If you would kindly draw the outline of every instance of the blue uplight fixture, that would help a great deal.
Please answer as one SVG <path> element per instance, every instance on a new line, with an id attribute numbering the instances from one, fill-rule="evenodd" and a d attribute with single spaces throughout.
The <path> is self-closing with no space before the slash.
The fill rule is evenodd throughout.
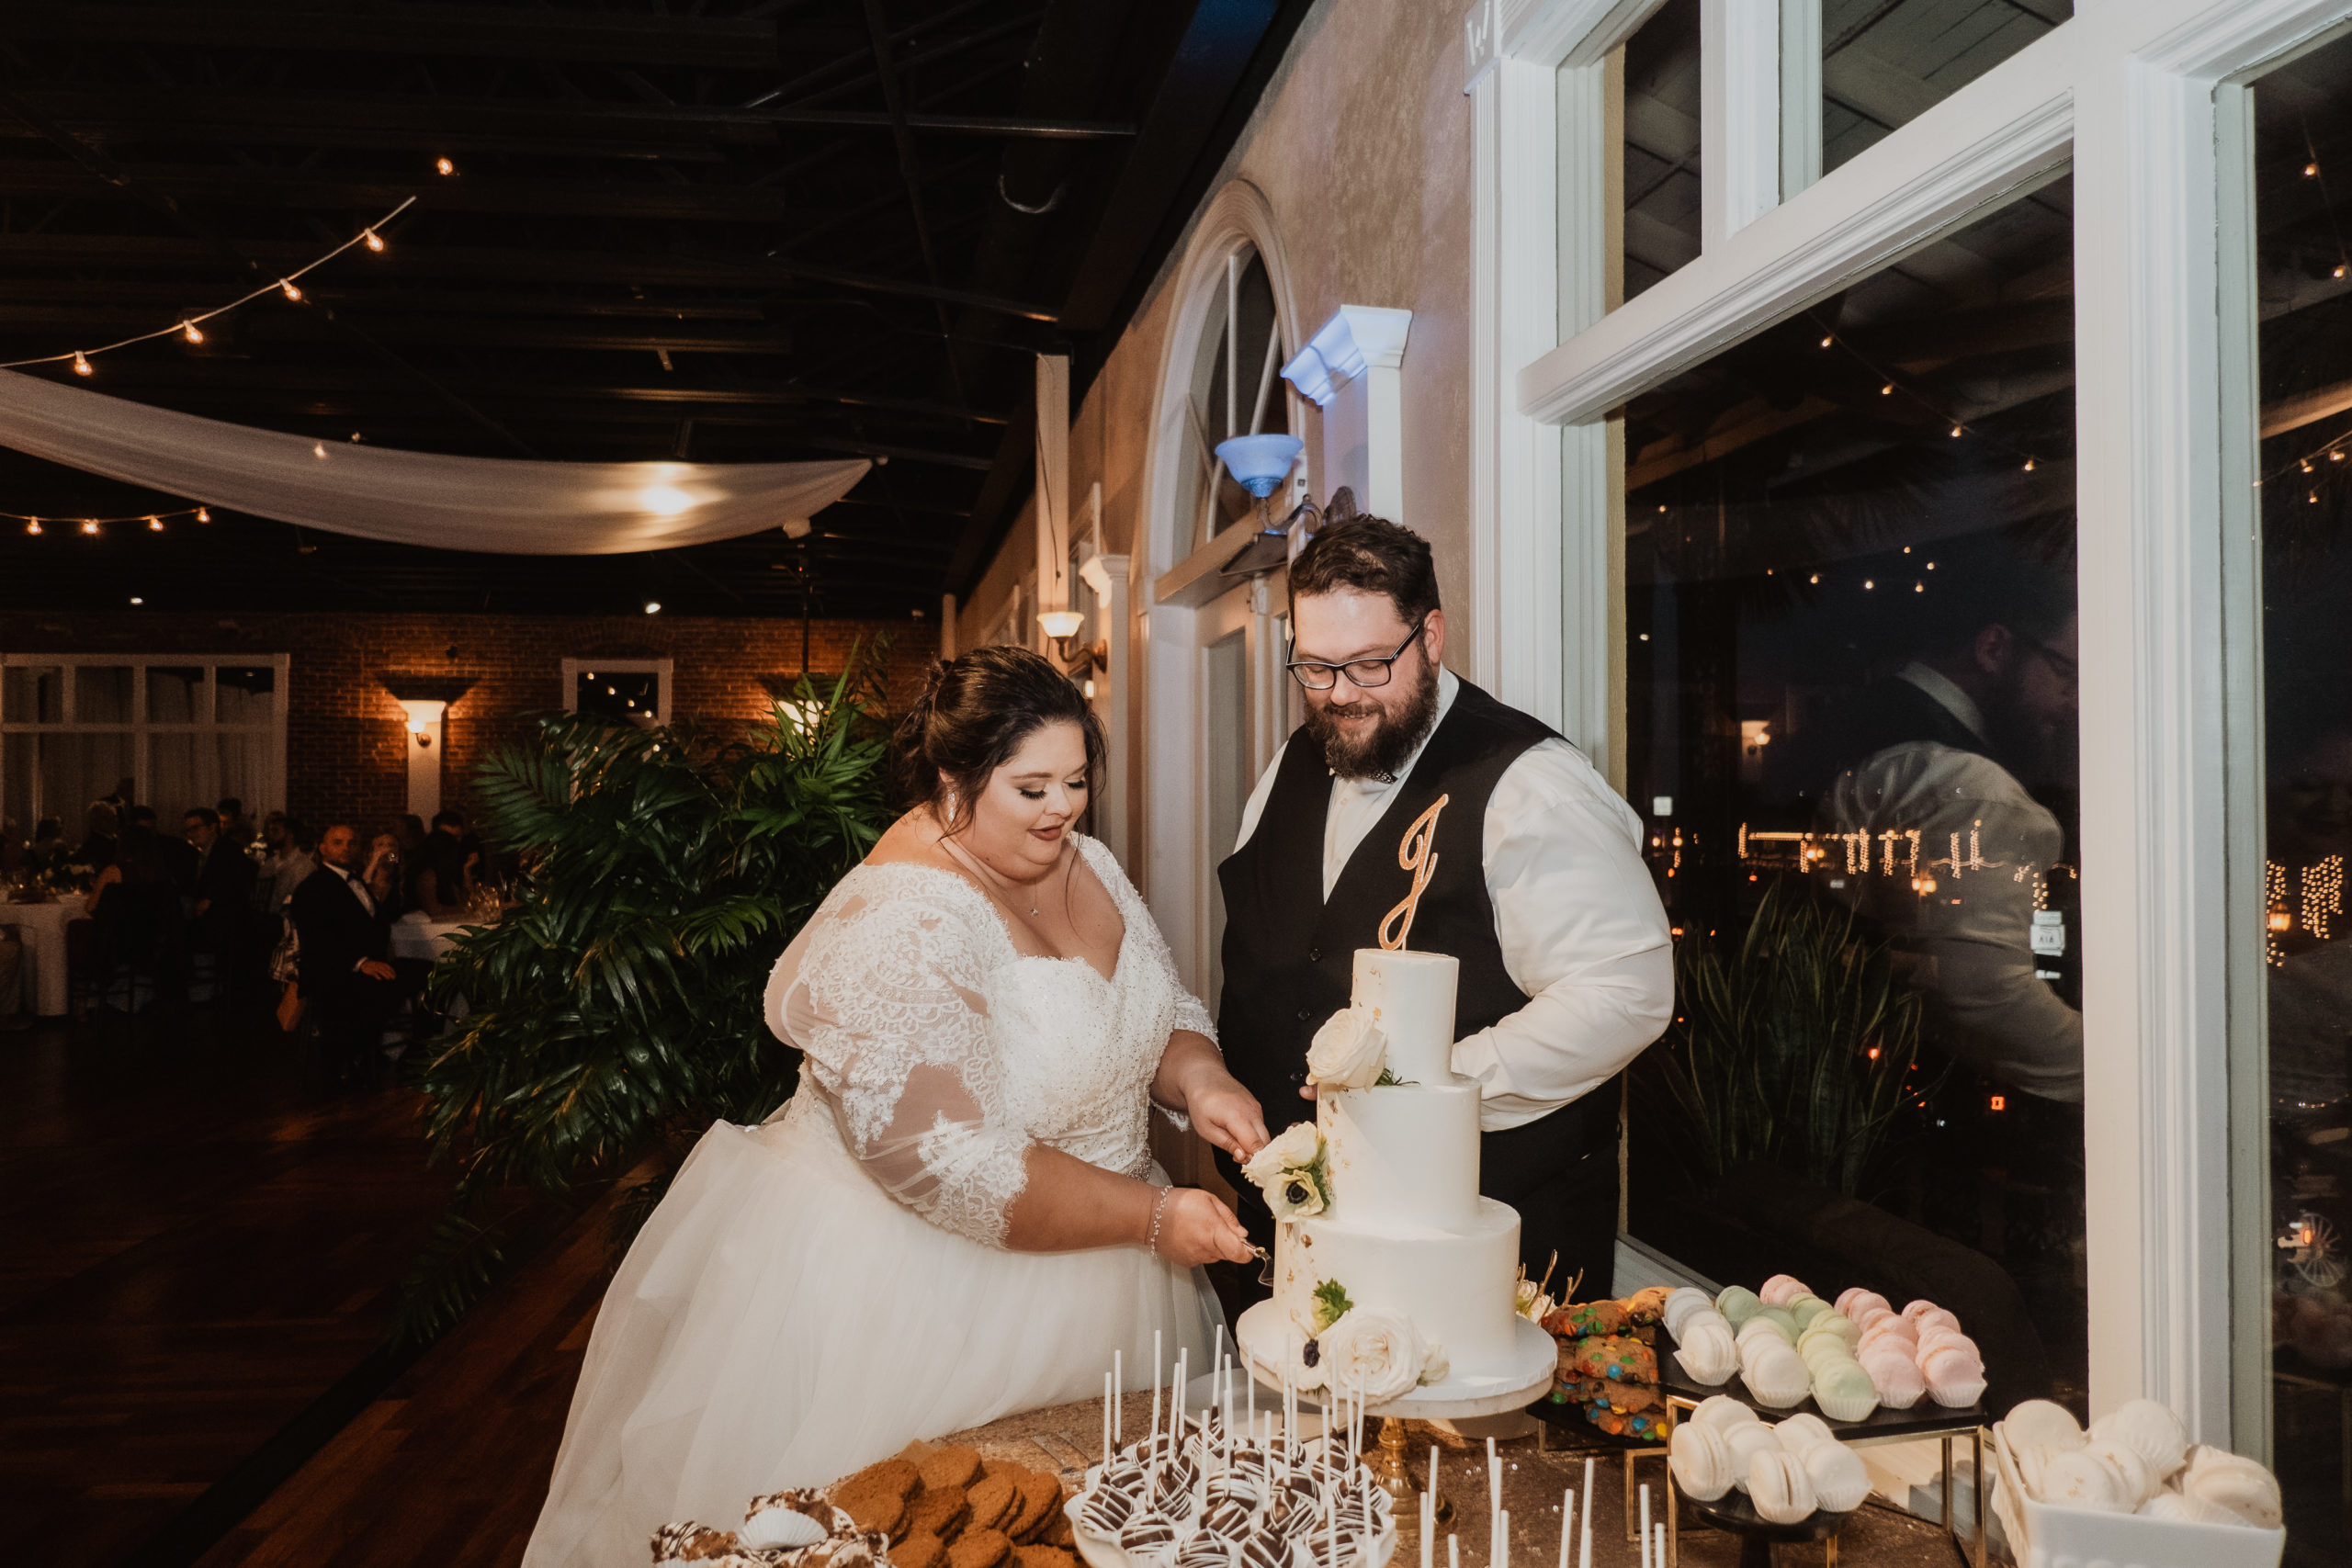
<path id="1" fill-rule="evenodd" d="M 1255 498 L 1264 501 L 1277 489 L 1303 449 L 1303 440 L 1289 434 L 1265 434 L 1233 437 L 1217 445 L 1215 450 L 1238 485 Z"/>

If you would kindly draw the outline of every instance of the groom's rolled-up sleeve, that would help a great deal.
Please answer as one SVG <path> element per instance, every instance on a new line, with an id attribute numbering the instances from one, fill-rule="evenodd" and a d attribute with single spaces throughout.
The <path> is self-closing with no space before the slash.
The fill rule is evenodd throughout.
<path id="1" fill-rule="evenodd" d="M 1672 1012 L 1672 948 L 1668 919 L 1640 852 L 1641 821 L 1575 748 L 1556 739 L 1544 741 L 1516 761 L 1498 781 L 1487 805 L 1482 852 L 1505 969 L 1529 1000 L 1523 1008 L 1454 1045 L 1453 1069 L 1481 1083 L 1481 1129 L 1493 1132 L 1527 1123 L 1587 1094 L 1621 1071 L 1664 1032 Z"/>

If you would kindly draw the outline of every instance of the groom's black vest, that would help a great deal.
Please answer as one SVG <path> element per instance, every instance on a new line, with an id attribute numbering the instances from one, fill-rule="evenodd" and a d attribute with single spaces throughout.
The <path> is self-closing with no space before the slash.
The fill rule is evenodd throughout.
<path id="1" fill-rule="evenodd" d="M 1451 954 L 1460 962 L 1453 1036 L 1458 1040 L 1489 1027 L 1528 1003 L 1504 964 L 1483 868 L 1484 827 L 1489 796 L 1504 771 L 1554 730 L 1464 682 L 1387 809 L 1353 852 L 1326 900 L 1322 897 L 1322 855 L 1332 781 L 1319 746 L 1303 728 L 1291 736 L 1256 829 L 1218 869 L 1226 911 L 1218 1036 L 1228 1068 L 1260 1100 L 1271 1132 L 1313 1113 L 1299 1095 L 1308 1043 L 1325 1020 L 1350 1002 L 1354 949 L 1379 946 L 1378 928 L 1410 889 L 1413 874 L 1399 864 L 1399 844 L 1416 818 L 1442 795 L 1449 797 L 1435 832 L 1436 868 L 1419 902 L 1407 944 L 1414 950 Z M 1507 1201 L 1553 1179 L 1575 1162 L 1616 1140 L 1619 1097 L 1614 1080 L 1536 1122 L 1482 1136 L 1481 1190 Z"/>

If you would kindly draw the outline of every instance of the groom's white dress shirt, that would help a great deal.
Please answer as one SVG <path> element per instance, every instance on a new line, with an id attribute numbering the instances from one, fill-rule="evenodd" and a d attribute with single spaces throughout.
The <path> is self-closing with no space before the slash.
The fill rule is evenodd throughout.
<path id="1" fill-rule="evenodd" d="M 1453 1070 L 1481 1083 L 1481 1129 L 1493 1132 L 1527 1123 L 1586 1094 L 1620 1071 L 1664 1031 L 1672 1009 L 1671 936 L 1667 918 L 1641 853 L 1642 821 L 1575 746 L 1552 738 L 1521 753 L 1501 774 L 1487 804 L 1481 857 L 1504 964 L 1514 984 L 1531 998 L 1524 1008 L 1453 1045 Z M 1387 807 L 1398 782 L 1409 776 L 1430 738 L 1425 736 L 1391 780 L 1335 778 L 1325 826 L 1321 889 L 1327 900 L 1349 859 Z M 1236 850 L 1251 839 L 1282 761 L 1279 751 L 1245 805 Z M 1433 735 L 1454 702 L 1460 682 L 1442 668 Z"/>

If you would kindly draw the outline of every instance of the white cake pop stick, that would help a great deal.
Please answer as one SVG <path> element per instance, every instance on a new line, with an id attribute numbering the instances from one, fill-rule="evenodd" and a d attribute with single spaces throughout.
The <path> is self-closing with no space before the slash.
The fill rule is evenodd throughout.
<path id="1" fill-rule="evenodd" d="M 1572 1488 L 1564 1490 L 1562 1510 L 1562 1522 L 1557 1568 L 1571 1568 L 1571 1554 L 1573 1526 L 1576 1511 L 1576 1492 Z"/>
<path id="2" fill-rule="evenodd" d="M 1156 1329 L 1154 1337 L 1153 1374 L 1153 1398 L 1150 1426 L 1148 1435 L 1155 1447 L 1161 1422 L 1161 1349 L 1162 1331 Z"/>
<path id="3" fill-rule="evenodd" d="M 1501 1509 L 1501 1476 L 1497 1456 L 1496 1440 L 1492 1436 L 1486 1438 L 1486 1449 L 1490 1507 L 1489 1511 L 1490 1528 Z"/>
<path id="4" fill-rule="evenodd" d="M 1450 1534 L 1448 1538 L 1448 1568 L 1459 1568 L 1459 1551 L 1457 1536 Z"/>
<path id="5" fill-rule="evenodd" d="M 1589 1457 L 1586 1461 L 1583 1489 L 1584 1511 L 1580 1527 L 1579 1568 L 1591 1568 L 1592 1531 L 1592 1507 L 1595 1461 Z"/>
<path id="6" fill-rule="evenodd" d="M 1426 1490 L 1422 1495 L 1420 1518 L 1420 1568 L 1434 1568 L 1434 1528 L 1435 1524 L 1434 1499 Z"/>
<path id="7" fill-rule="evenodd" d="M 1106 1466 L 1111 1455 L 1113 1436 L 1112 1429 L 1113 1374 L 1106 1372 L 1102 1424 L 1102 1455 Z"/>
<path id="8" fill-rule="evenodd" d="M 1124 1389 L 1123 1350 L 1114 1350 L 1113 1382 L 1112 1439 L 1114 1446 L 1123 1441 L 1123 1420 L 1120 1407 L 1123 1404 Z"/>
<path id="9" fill-rule="evenodd" d="M 1645 1483 L 1639 1488 L 1639 1502 L 1641 1539 L 1641 1559 L 1642 1568 L 1651 1568 L 1650 1490 L 1648 1484 Z"/>

